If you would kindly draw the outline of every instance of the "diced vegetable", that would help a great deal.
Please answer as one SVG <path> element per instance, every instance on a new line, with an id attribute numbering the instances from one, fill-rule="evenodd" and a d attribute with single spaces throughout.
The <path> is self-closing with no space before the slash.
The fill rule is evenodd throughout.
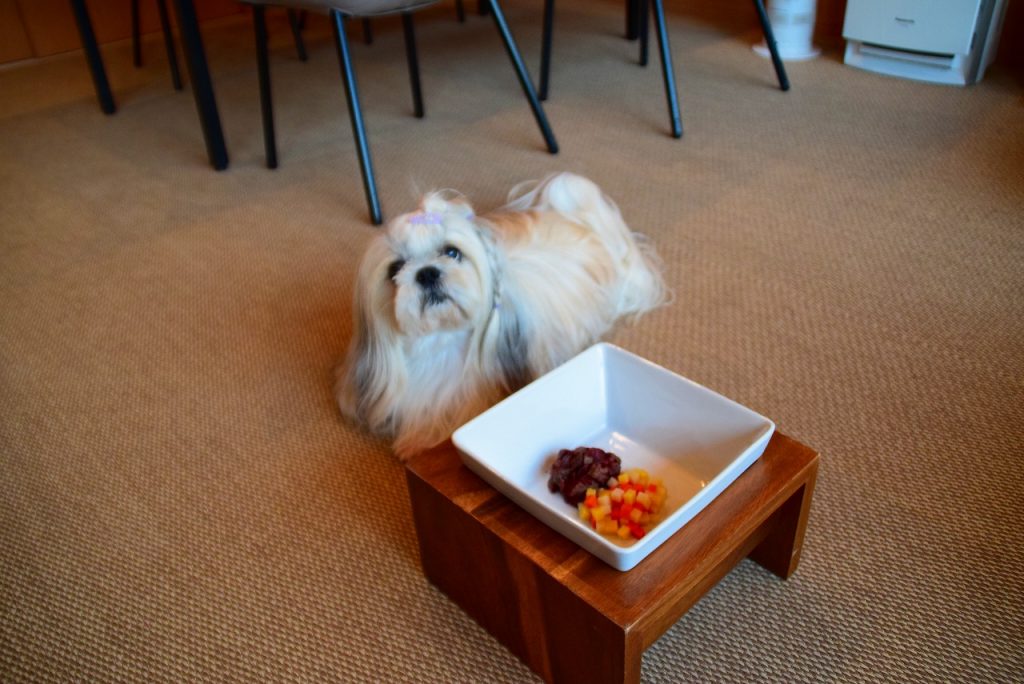
<path id="1" fill-rule="evenodd" d="M 660 511 L 667 496 L 666 489 L 660 480 L 651 478 L 642 468 L 620 473 L 617 478 L 610 478 L 605 488 L 587 490 L 585 499 L 578 507 L 580 519 L 589 523 L 599 533 L 617 536 L 622 539 L 641 539 L 660 519 Z"/>

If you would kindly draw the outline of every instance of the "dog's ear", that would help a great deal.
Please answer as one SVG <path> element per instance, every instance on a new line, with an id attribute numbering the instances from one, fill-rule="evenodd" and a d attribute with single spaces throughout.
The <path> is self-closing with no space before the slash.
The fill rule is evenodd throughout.
<path id="1" fill-rule="evenodd" d="M 405 370 L 401 354 L 401 344 L 389 317 L 387 305 L 391 288 L 385 285 L 387 262 L 392 257 L 382 236 L 373 241 L 360 267 L 353 304 L 353 334 L 346 359 L 336 372 L 335 394 L 342 413 L 352 419 L 368 426 L 375 433 L 389 433 L 394 429 L 393 398 L 395 392 L 401 392 L 405 385 Z"/>
<path id="2" fill-rule="evenodd" d="M 515 311 L 511 302 L 506 302 L 498 313 L 498 338 L 495 345 L 497 361 L 501 372 L 502 383 L 506 392 L 510 394 L 525 386 L 533 379 L 529 366 L 529 352 L 526 333 L 523 329 L 522 317 Z"/>
<path id="3" fill-rule="evenodd" d="M 356 327 L 348 356 L 337 377 L 336 394 L 342 413 L 366 425 L 374 432 L 383 433 L 389 432 L 393 418 L 388 403 L 389 381 L 393 379 L 396 373 L 390 353 L 391 349 L 382 337 L 380 327 L 369 312 L 360 306 L 355 317 Z"/>
<path id="4" fill-rule="evenodd" d="M 473 208 L 464 196 L 453 191 L 437 191 L 424 196 L 422 203 L 422 212 L 437 214 L 443 216 L 447 215 L 456 216 L 470 221 L 475 215 Z"/>

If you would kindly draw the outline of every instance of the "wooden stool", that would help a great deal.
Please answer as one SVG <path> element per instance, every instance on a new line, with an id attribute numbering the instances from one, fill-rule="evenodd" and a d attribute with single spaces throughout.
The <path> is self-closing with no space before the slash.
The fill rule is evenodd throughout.
<path id="1" fill-rule="evenodd" d="M 818 454 L 777 431 L 761 457 L 698 515 L 632 570 L 619 572 L 554 531 L 504 497 L 465 467 L 450 442 L 407 463 L 406 475 L 424 571 L 426 577 L 548 682 L 639 682 L 641 654 L 742 559 L 747 556 L 785 579 L 797 568 L 817 472 Z"/>

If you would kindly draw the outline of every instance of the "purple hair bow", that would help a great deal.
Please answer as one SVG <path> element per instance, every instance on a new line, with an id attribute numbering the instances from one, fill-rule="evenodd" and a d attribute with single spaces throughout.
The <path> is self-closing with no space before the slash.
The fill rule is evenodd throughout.
<path id="1" fill-rule="evenodd" d="M 436 212 L 422 212 L 411 215 L 410 219 L 410 223 L 414 224 L 429 225 L 438 225 L 443 222 L 443 218 L 441 214 Z"/>

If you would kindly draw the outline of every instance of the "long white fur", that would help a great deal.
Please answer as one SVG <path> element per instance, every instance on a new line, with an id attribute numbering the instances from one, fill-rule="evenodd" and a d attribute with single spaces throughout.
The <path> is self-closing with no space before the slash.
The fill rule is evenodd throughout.
<path id="1" fill-rule="evenodd" d="M 550 370 L 601 338 L 623 317 L 635 318 L 665 302 L 666 292 L 653 249 L 627 227 L 617 207 L 593 182 L 571 173 L 553 175 L 530 188 L 515 187 L 506 206 L 487 216 L 477 216 L 463 199 L 439 192 L 424 196 L 419 211 L 399 216 L 369 246 L 360 267 L 354 304 L 355 332 L 346 358 L 337 371 L 336 395 L 342 412 L 374 432 L 391 437 L 396 454 L 403 459 L 446 440 L 454 429 L 524 384 Z M 438 297 L 431 301 L 415 277 L 423 268 L 440 270 Z M 388 277 L 389 267 L 398 260 L 403 264 L 393 279 Z"/>

